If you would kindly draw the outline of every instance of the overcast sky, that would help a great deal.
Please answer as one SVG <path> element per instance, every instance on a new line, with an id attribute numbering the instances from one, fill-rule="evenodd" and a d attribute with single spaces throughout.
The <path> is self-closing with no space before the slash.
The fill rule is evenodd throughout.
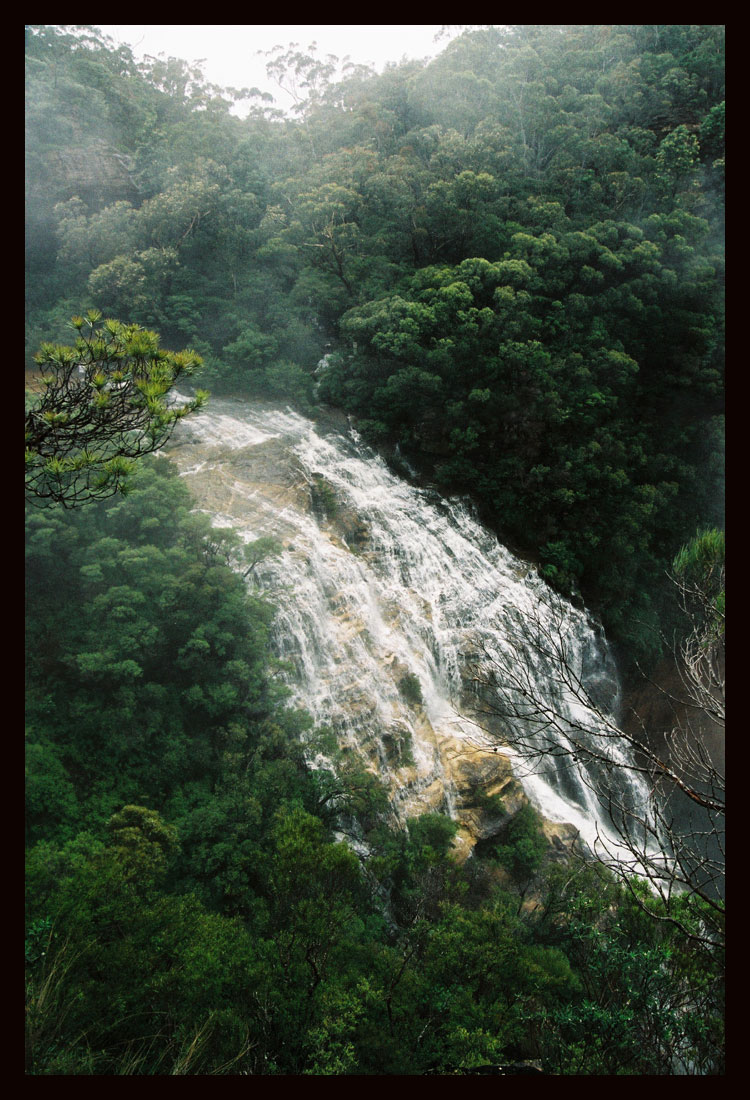
<path id="1" fill-rule="evenodd" d="M 287 108 L 283 95 L 266 77 L 265 58 L 258 56 L 258 52 L 295 43 L 305 50 L 314 41 L 317 45 L 317 57 L 334 54 L 341 60 L 348 56 L 353 63 L 372 65 L 380 72 L 388 62 L 434 56 L 446 47 L 447 36 L 435 43 L 435 36 L 441 29 L 441 25 L 98 25 L 100 30 L 119 44 L 129 44 L 138 59 L 146 54 L 157 56 L 161 53 L 188 61 L 205 60 L 203 71 L 210 82 L 226 87 L 257 87 L 274 95 L 280 108 Z"/>

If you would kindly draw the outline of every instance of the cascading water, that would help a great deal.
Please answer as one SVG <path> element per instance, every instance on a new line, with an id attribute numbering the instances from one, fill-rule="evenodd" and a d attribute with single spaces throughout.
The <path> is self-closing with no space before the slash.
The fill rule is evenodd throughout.
<path id="1" fill-rule="evenodd" d="M 290 410 L 233 399 L 213 399 L 209 410 L 182 423 L 170 450 L 199 502 L 218 525 L 231 525 L 248 542 L 273 534 L 282 543 L 284 551 L 261 562 L 252 573 L 278 608 L 273 632 L 277 652 L 290 666 L 289 682 L 296 702 L 337 735 L 339 744 L 373 762 L 391 787 L 395 812 L 403 817 L 432 808 L 456 814 L 455 760 L 475 754 L 484 761 L 492 751 L 515 757 L 497 741 L 505 723 L 520 721 L 524 689 L 508 688 L 503 669 L 514 679 L 521 668 L 534 696 L 561 718 L 554 736 L 566 739 L 565 723 L 595 739 L 598 714 L 589 713 L 575 693 L 561 689 L 559 671 L 544 648 L 527 642 L 519 628 L 533 622 L 537 631 L 561 644 L 575 681 L 585 677 L 601 704 L 615 705 L 616 677 L 600 633 L 584 612 L 555 600 L 535 570 L 512 555 L 473 516 L 468 506 L 400 481 L 345 423 L 325 429 Z M 590 776 L 571 765 L 571 756 L 540 753 L 533 769 L 514 758 L 525 792 L 548 821 L 570 823 L 589 844 L 608 828 Z M 491 686 L 496 699 L 511 698 L 511 708 L 497 706 L 504 718 L 492 731 L 471 717 L 476 682 Z M 646 806 L 649 792 L 636 776 L 624 772 L 630 801 Z"/>

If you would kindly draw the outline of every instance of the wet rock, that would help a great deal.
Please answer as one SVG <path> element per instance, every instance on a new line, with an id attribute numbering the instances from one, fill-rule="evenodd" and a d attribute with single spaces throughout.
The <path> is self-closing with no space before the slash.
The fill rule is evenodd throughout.
<path id="1" fill-rule="evenodd" d="M 281 408 L 231 400 L 216 400 L 206 412 L 181 424 L 169 450 L 195 495 L 197 507 L 238 530 L 246 542 L 272 534 L 286 550 L 257 567 L 264 591 L 275 605 L 274 644 L 280 660 L 288 662 L 292 699 L 378 775 L 391 793 L 394 816 L 400 821 L 423 812 L 450 812 L 459 824 L 455 853 L 465 859 L 478 844 L 499 834 L 503 823 L 528 800 L 501 747 L 507 728 L 504 719 L 477 714 L 482 703 L 472 678 L 501 630 L 513 625 L 508 606 L 521 618 L 545 592 L 543 582 L 498 543 L 460 504 L 435 498 L 398 481 L 335 423 L 322 436 L 308 420 Z M 601 639 L 592 639 L 586 618 L 572 611 L 566 625 L 572 650 L 581 636 L 589 639 L 589 670 L 596 671 Z M 573 827 L 548 823 L 544 825 L 551 851 L 561 859 L 577 833 Z"/>

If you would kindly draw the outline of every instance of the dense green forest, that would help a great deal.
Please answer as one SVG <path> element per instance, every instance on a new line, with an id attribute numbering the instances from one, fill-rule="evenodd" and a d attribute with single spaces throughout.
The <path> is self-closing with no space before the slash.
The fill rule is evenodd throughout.
<path id="1" fill-rule="evenodd" d="M 653 662 L 674 622 L 667 571 L 697 530 L 723 527 L 723 311 L 724 26 L 706 25 L 469 27 L 434 60 L 335 75 L 315 54 L 276 51 L 274 72 L 304 92 L 289 118 L 256 96 L 246 119 L 231 110 L 246 93 L 215 87 L 183 60 L 136 59 L 89 26 L 27 26 L 27 372 L 42 343 L 70 344 L 70 318 L 92 310 L 159 333 L 164 345 L 203 360 L 200 384 L 213 391 L 283 399 L 310 413 L 322 402 L 354 414 L 366 439 L 446 492 L 470 495 L 500 538 L 535 560 L 550 583 L 593 606 L 627 658 Z M 498 842 L 461 866 L 451 857 L 454 822 L 432 814 L 395 829 L 382 787 L 287 702 L 268 643 L 273 604 L 249 592 L 232 564 L 232 539 L 192 513 L 188 492 L 164 457 L 140 459 L 125 497 L 29 508 L 27 523 L 27 1072 L 33 1074 L 452 1074 L 531 1059 L 548 1074 L 723 1074 L 721 938 L 705 936 L 707 902 L 687 895 L 654 920 L 605 869 L 556 861 L 530 807 L 510 817 Z M 343 816 L 358 820 L 370 854 L 364 862 L 336 836 Z M 318 742 L 336 766 L 331 772 L 309 766 Z"/>
<path id="2" fill-rule="evenodd" d="M 724 118 L 724 29 L 720 26 L 603 26 L 485 27 L 454 39 L 434 62 L 393 65 L 379 76 L 358 69 L 338 83 L 315 55 L 278 54 L 277 73 L 308 92 L 292 120 L 260 103 L 244 121 L 231 114 L 232 95 L 207 84 L 196 70 L 176 59 L 135 63 L 127 47 L 114 48 L 90 28 L 33 27 L 28 32 L 28 320 L 30 357 L 44 339 L 66 342 L 65 323 L 89 307 L 158 330 L 167 348 L 189 345 L 206 360 L 205 386 L 312 402 L 315 370 L 324 352 L 333 352 L 315 394 L 358 415 L 369 439 L 394 447 L 448 491 L 471 493 L 502 538 L 538 558 L 545 575 L 565 591 L 580 589 L 617 640 L 644 656 L 665 607 L 664 572 L 682 543 L 702 525 L 722 525 L 722 313 Z"/>
<path id="3" fill-rule="evenodd" d="M 311 730 L 304 714 L 286 708 L 267 644 L 272 608 L 252 595 L 227 563 L 228 538 L 191 513 L 187 491 L 165 459 L 144 460 L 128 497 L 67 510 L 58 506 L 32 512 L 28 530 L 27 885 L 27 1072 L 34 1074 L 454 1074 L 515 1060 L 539 1062 L 545 1072 L 569 1074 L 722 1073 L 722 963 L 719 942 L 707 944 L 700 930 L 713 911 L 695 896 L 671 906 L 668 923 L 643 913 L 637 898 L 602 868 L 554 862 L 531 806 L 513 815 L 480 858 L 458 865 L 451 854 L 455 822 L 431 813 L 395 829 L 380 782 L 337 752 L 325 730 Z M 335 835 L 338 821 L 355 816 L 370 854 L 364 863 Z M 333 771 L 309 766 L 319 747 L 333 763 Z"/>

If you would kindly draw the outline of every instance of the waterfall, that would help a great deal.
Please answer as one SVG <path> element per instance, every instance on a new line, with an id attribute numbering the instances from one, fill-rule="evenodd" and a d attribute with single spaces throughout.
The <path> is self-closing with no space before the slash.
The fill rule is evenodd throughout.
<path id="1" fill-rule="evenodd" d="M 278 608 L 273 629 L 276 653 L 286 664 L 294 700 L 335 734 L 341 746 L 371 762 L 390 787 L 395 812 L 403 818 L 430 808 L 457 814 L 457 767 L 473 757 L 484 766 L 493 752 L 509 760 L 527 795 L 548 821 L 571 824 L 589 844 L 609 828 L 585 765 L 574 765 L 572 752 L 521 752 L 503 745 L 522 721 L 526 744 L 543 749 L 553 734 L 557 746 L 567 746 L 570 730 L 598 745 L 602 715 L 612 715 L 617 705 L 617 676 L 601 630 L 585 612 L 556 598 L 534 568 L 513 555 L 477 520 L 468 504 L 409 484 L 395 476 L 342 417 L 322 425 L 278 406 L 233 399 L 213 399 L 208 410 L 181 423 L 170 450 L 198 501 L 218 525 L 231 525 L 247 543 L 273 534 L 284 549 L 260 562 L 251 575 Z M 648 791 L 635 774 L 625 773 L 622 780 L 632 804 L 647 806 Z M 593 713 L 574 688 L 583 680 L 599 708 Z M 555 657 L 563 653 L 570 678 L 561 680 Z M 540 714 L 523 713 L 532 698 Z"/>

